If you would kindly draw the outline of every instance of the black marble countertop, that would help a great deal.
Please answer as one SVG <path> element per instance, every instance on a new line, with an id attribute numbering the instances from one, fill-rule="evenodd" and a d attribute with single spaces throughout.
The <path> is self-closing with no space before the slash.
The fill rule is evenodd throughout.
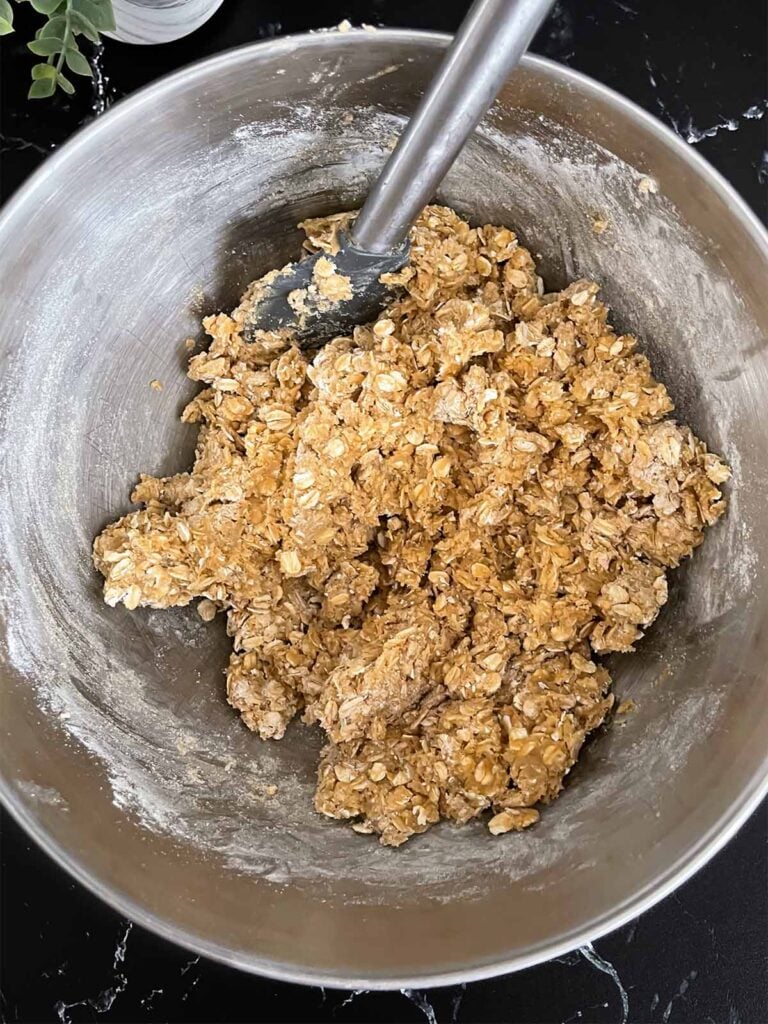
<path id="1" fill-rule="evenodd" d="M 245 975 L 177 948 L 125 920 L 77 884 L 38 850 L 6 815 L 2 832 L 2 944 L 0 1021 L 133 1021 L 393 1021 L 605 1024 L 766 1024 L 768 1020 L 768 807 L 763 805 L 732 842 L 686 885 L 633 923 L 583 949 L 538 967 L 498 979 L 443 989 L 386 993 L 342 992 L 293 986 Z M 766 214 L 768 95 L 768 11 L 760 0 L 725 5 L 719 0 L 561 0 L 532 48 L 617 89 L 659 117 L 711 161 L 763 218 Z M 94 54 L 95 82 L 82 84 L 73 98 L 27 102 L 29 57 L 22 44 L 35 20 L 27 4 L 18 7 L 17 24 L 24 30 L 0 43 L 0 166 L 3 201 L 69 135 L 121 97 L 168 71 L 225 48 L 269 36 L 350 21 L 454 31 L 467 4 L 458 0 L 323 0 L 287 7 L 284 0 L 227 0 L 205 28 L 174 44 L 137 48 L 109 41 Z"/>

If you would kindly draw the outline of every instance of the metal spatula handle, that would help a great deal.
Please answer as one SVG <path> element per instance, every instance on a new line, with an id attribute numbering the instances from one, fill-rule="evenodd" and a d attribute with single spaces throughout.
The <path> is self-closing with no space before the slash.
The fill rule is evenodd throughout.
<path id="1" fill-rule="evenodd" d="M 433 197 L 436 189 L 471 133 L 493 102 L 505 80 L 517 64 L 552 5 L 553 0 L 476 0 L 464 20 L 438 72 L 421 100 L 356 220 L 351 240 L 357 248 L 370 253 L 388 253 L 401 246 L 418 214 Z"/>

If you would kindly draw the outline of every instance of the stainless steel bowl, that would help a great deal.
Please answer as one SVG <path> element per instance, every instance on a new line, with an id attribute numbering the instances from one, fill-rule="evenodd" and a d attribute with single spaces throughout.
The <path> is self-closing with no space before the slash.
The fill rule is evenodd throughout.
<path id="1" fill-rule="evenodd" d="M 593 740 L 562 795 L 532 832 L 496 839 L 480 826 L 438 828 L 394 853 L 314 814 L 310 806 L 318 735 L 297 725 L 282 744 L 262 743 L 246 731 L 224 701 L 225 639 L 219 623 L 204 625 L 192 611 L 131 613 L 104 607 L 89 555 L 92 538 L 106 521 L 126 509 L 129 489 L 140 471 L 170 472 L 188 463 L 194 432 L 176 419 L 193 386 L 184 378 L 185 337 L 196 332 L 201 312 L 228 307 L 251 277 L 295 253 L 301 217 L 358 204 L 446 45 L 445 36 L 386 30 L 285 38 L 225 54 L 165 79 L 117 106 L 58 152 L 10 203 L 0 222 L 2 376 L 0 500 L 3 690 L 1 759 L 3 800 L 29 833 L 70 872 L 123 913 L 178 943 L 241 968 L 285 979 L 359 987 L 429 985 L 488 976 L 539 962 L 608 932 L 670 892 L 720 848 L 756 806 L 768 783 L 768 573 L 768 432 L 764 424 L 768 382 L 768 239 L 739 198 L 702 159 L 649 116 L 593 81 L 543 60 L 528 57 L 449 177 L 440 197 L 476 220 L 512 224 L 541 259 L 549 285 L 583 274 L 602 281 L 619 324 L 638 333 L 689 423 L 735 467 L 731 512 L 674 580 L 670 603 L 635 656 L 614 661 L 618 692 L 637 701 L 637 711 Z M 596 216 L 610 224 L 602 235 L 593 230 Z"/>

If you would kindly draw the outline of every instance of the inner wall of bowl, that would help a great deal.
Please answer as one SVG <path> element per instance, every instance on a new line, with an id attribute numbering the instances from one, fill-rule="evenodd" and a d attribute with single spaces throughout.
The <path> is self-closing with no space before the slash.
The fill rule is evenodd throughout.
<path id="1" fill-rule="evenodd" d="M 382 39 L 363 48 L 343 41 L 220 69 L 145 109 L 133 108 L 97 128 L 102 138 L 56 170 L 44 219 L 32 213 L 9 273 L 11 306 L 3 327 L 15 345 L 6 373 L 3 538 L 7 571 L 3 582 L 7 655 L 18 698 L 44 708 L 45 757 L 32 738 L 8 771 L 28 812 L 107 877 L 95 837 L 84 838 L 80 791 L 119 808 L 119 828 L 153 854 L 173 850 L 192 892 L 214 881 L 221 908 L 169 905 L 151 871 L 141 879 L 110 869 L 110 883 L 179 924 L 230 946 L 253 951 L 254 911 L 242 909 L 242 883 L 260 879 L 351 907 L 472 902 L 493 893 L 516 900 L 514 935 L 487 931 L 475 959 L 498 957 L 498 948 L 530 948 L 623 900 L 703 835 L 754 768 L 762 662 L 755 652 L 764 593 L 762 508 L 768 452 L 755 424 L 767 381 L 764 359 L 742 367 L 740 354 L 760 345 L 759 329 L 711 240 L 685 224 L 660 181 L 657 194 L 640 183 L 650 167 L 625 164 L 598 143 L 617 129 L 607 117 L 573 126 L 577 97 L 533 63 L 520 72 L 443 184 L 440 198 L 476 222 L 511 225 L 540 258 L 548 288 L 583 275 L 601 281 L 619 326 L 636 332 L 679 406 L 679 412 L 737 471 L 731 511 L 673 582 L 671 601 L 635 655 L 614 661 L 616 691 L 638 703 L 637 712 L 590 744 L 562 796 L 532 832 L 493 839 L 479 822 L 458 830 L 445 824 L 394 852 L 316 815 L 311 807 L 320 734 L 297 723 L 281 743 L 263 743 L 246 731 L 223 697 L 228 644 L 220 621 L 204 625 L 194 612 L 108 609 L 89 559 L 92 539 L 105 523 L 129 509 L 128 494 L 139 473 L 170 473 L 189 465 L 196 431 L 179 423 L 177 415 L 195 388 L 184 376 L 186 336 L 198 336 L 201 314 L 229 308 L 252 277 L 298 254 L 301 218 L 359 205 L 439 56 L 439 46 Z M 298 955 L 295 935 L 285 937 L 286 959 Z M 61 737 L 60 728 L 81 744 L 76 755 Z M 280 939 L 271 934 L 269 955 L 280 957 Z M 609 221 L 605 234 L 592 230 L 596 216 Z M 447 959 L 461 948 L 446 938 Z M 326 958 L 321 942 L 310 956 Z"/>

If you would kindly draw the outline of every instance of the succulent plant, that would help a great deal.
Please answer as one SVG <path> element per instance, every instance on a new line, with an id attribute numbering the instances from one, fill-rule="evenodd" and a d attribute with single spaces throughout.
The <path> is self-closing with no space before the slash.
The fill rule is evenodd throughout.
<path id="1" fill-rule="evenodd" d="M 81 35 L 95 43 L 99 42 L 101 32 L 115 29 L 114 13 L 111 0 L 16 0 L 17 3 L 27 2 L 46 19 L 27 46 L 32 53 L 45 59 L 31 67 L 32 82 L 27 96 L 32 99 L 51 97 L 58 87 L 70 95 L 76 90 L 66 73 L 92 78 L 92 68 L 80 49 L 78 39 Z M 10 0 L 0 0 L 0 36 L 14 31 L 14 11 Z"/>

